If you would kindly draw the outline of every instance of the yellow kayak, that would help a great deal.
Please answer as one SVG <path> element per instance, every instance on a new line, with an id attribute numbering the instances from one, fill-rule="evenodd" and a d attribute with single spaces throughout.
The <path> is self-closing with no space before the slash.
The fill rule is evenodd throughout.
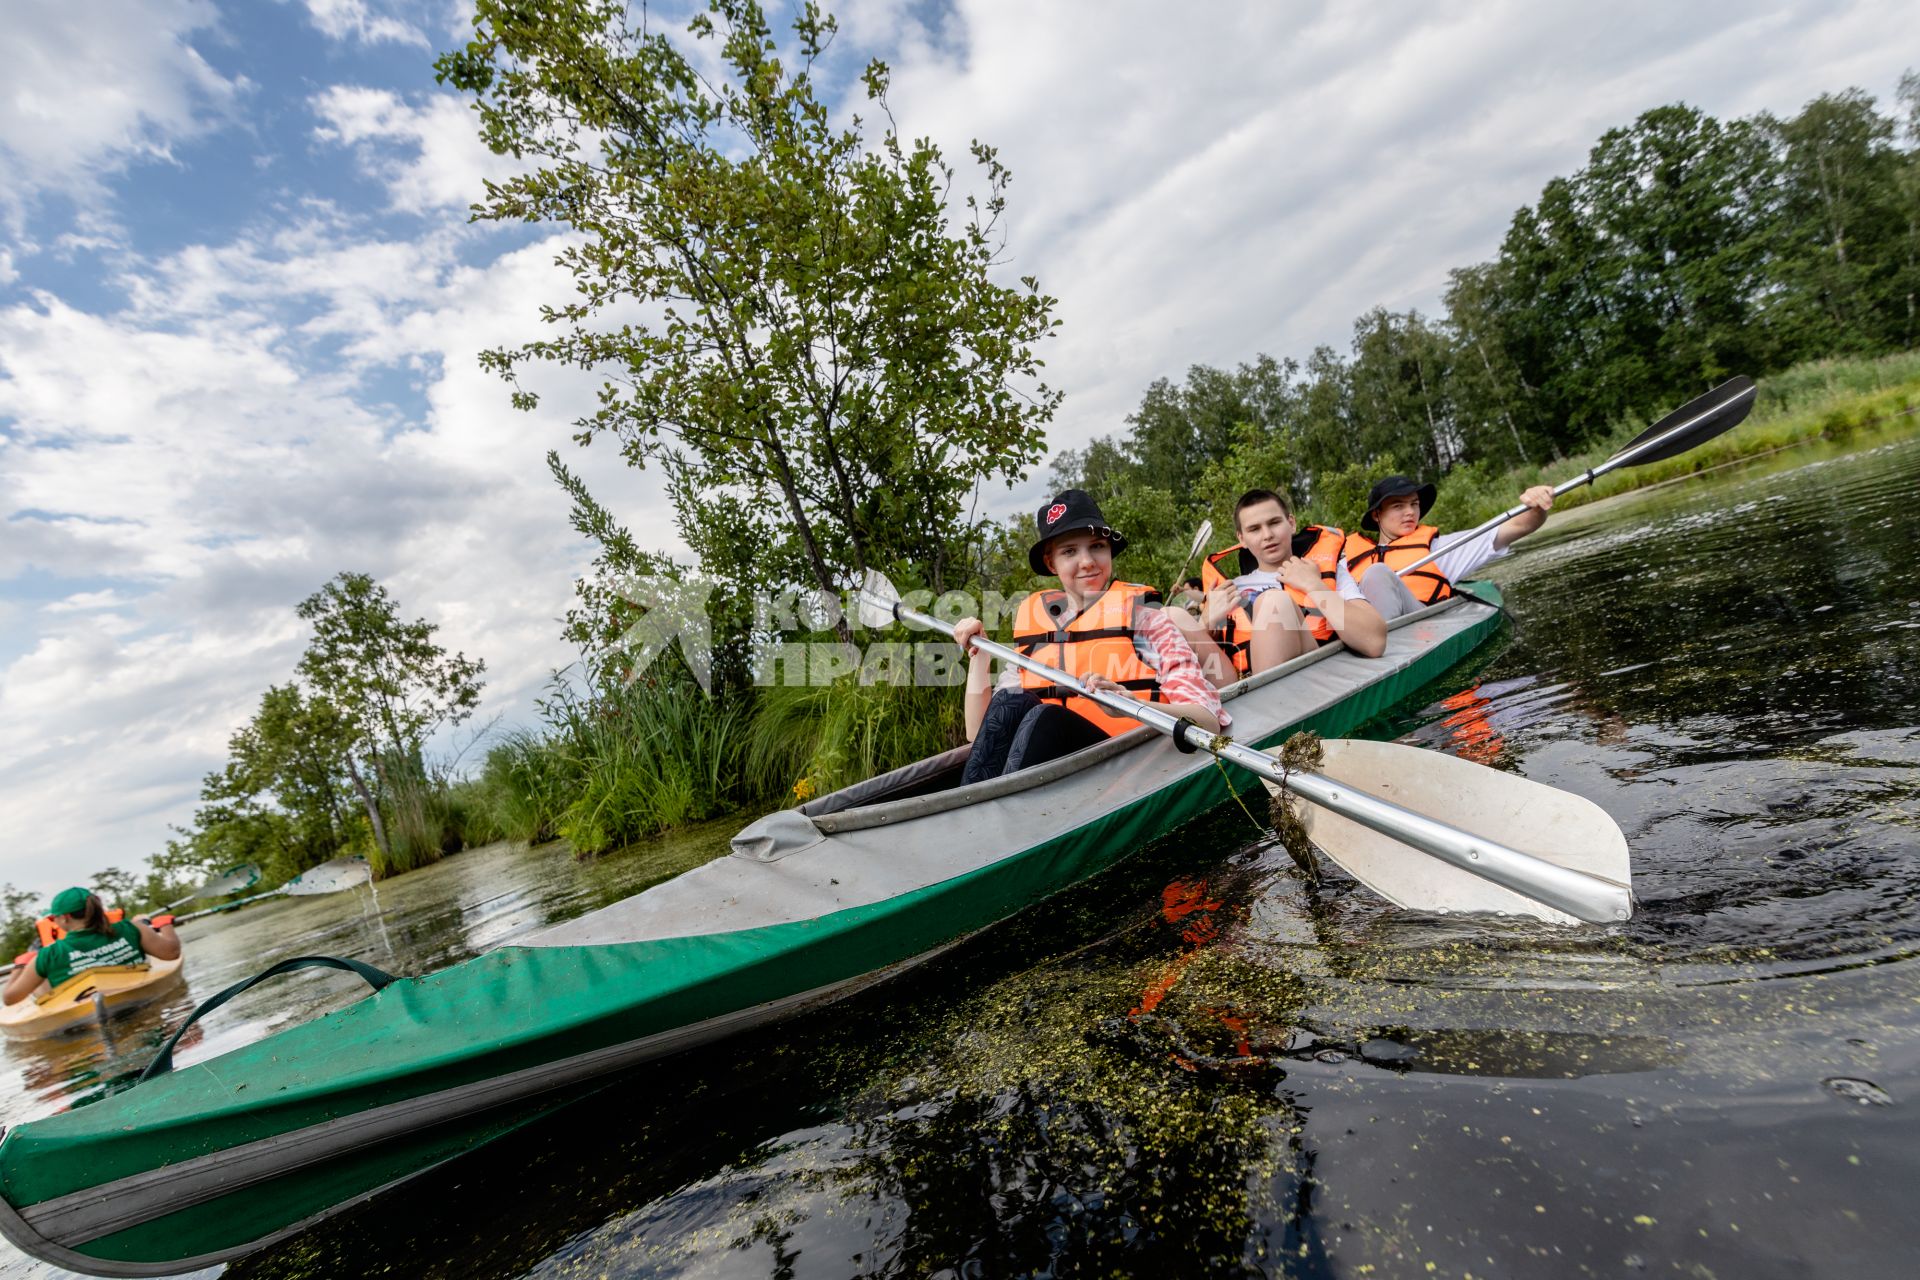
<path id="1" fill-rule="evenodd" d="M 97 967 L 77 973 L 51 992 L 0 1008 L 0 1029 L 12 1039 L 30 1039 L 57 1034 L 96 1019 L 96 993 L 103 999 L 106 1009 L 113 1014 L 145 1004 L 167 993 L 180 980 L 181 958 L 169 960 L 150 959 L 147 965 Z"/>

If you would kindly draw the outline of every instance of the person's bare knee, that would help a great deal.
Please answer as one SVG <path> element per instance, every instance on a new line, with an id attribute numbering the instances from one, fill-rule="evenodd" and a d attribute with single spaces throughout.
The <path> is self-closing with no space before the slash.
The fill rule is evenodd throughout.
<path id="1" fill-rule="evenodd" d="M 1301 655 L 1314 646 L 1307 622 L 1292 598 L 1283 590 L 1270 590 L 1261 593 L 1255 600 L 1252 612 L 1253 632 L 1250 647 L 1250 668 L 1254 671 L 1264 670 Z"/>

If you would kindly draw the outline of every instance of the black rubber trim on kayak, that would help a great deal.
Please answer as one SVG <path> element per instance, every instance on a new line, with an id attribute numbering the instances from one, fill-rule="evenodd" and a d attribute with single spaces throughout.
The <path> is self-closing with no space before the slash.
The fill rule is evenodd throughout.
<path id="1" fill-rule="evenodd" d="M 226 988 L 198 1005 L 160 1050 L 138 1078 L 137 1084 L 173 1069 L 172 1054 L 178 1042 L 198 1020 L 254 986 L 270 978 L 305 968 L 329 968 L 357 974 L 377 992 L 397 980 L 394 976 L 357 960 L 326 956 L 302 956 L 281 961 L 256 975 Z"/>
<path id="2" fill-rule="evenodd" d="M 85 1254 L 52 1241 L 39 1234 L 6 1199 L 0 1197 L 0 1235 L 24 1254 L 83 1275 L 114 1277 L 171 1277 L 232 1261 L 310 1229 L 326 1219 L 371 1200 L 437 1168 L 437 1164 L 414 1171 L 334 1205 L 241 1247 L 160 1264 L 112 1261 Z"/>
<path id="3" fill-rule="evenodd" d="M 76 1251 L 75 1247 L 397 1137 L 583 1084 L 616 1071 L 704 1044 L 857 992 L 945 952 L 967 940 L 962 936 L 879 970 L 643 1038 L 386 1105 L 160 1167 L 18 1209 L 0 1195 L 0 1234 L 26 1253 L 87 1274 L 107 1276 L 170 1276 L 242 1257 L 426 1171 L 422 1169 L 245 1244 L 189 1258 L 150 1263 L 111 1261 Z"/>

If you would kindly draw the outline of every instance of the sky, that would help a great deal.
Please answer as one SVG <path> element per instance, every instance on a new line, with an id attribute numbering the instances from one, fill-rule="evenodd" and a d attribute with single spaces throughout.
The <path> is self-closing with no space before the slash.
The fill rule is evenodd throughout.
<path id="1" fill-rule="evenodd" d="M 0 881 L 48 892 L 106 865 L 135 868 L 193 813 L 199 783 L 268 685 L 289 679 L 306 638 L 293 607 L 342 569 L 372 573 L 449 645 L 488 663 L 481 723 L 527 724 L 548 673 L 572 660 L 557 624 L 589 555 L 542 460 L 558 448 L 646 546 L 679 547 L 654 478 L 570 437 L 594 390 L 586 377 L 535 376 L 541 409 L 519 413 L 476 353 L 539 335 L 538 308 L 568 295 L 552 260 L 563 229 L 469 223 L 484 178 L 510 172 L 479 144 L 467 102 L 434 84 L 431 61 L 471 29 L 466 0 L 0 0 L 0 576 Z M 904 135 L 931 137 L 957 162 L 979 137 L 1011 168 L 1005 279 L 1036 274 L 1065 325 L 1043 348 L 1049 381 L 1067 394 L 1047 441 L 1053 451 L 1116 431 L 1154 378 L 1348 341 L 1352 319 L 1374 305 L 1435 310 L 1449 269 L 1491 257 L 1510 218 L 1551 177 L 1578 167 L 1598 134 L 1656 105 L 1683 100 L 1719 116 L 1794 111 L 1816 94 L 1856 84 L 1887 102 L 1912 53 L 1910 5 L 1892 0 L 1750 3 L 1224 4 L 1180 7 L 1110 0 L 855 0 L 842 4 L 826 82 L 840 109 L 867 58 L 892 66 L 891 108 Z M 1047 469 L 982 498 L 997 515 L 1033 507 Z M 654 22 L 683 20 L 680 7 L 654 4 Z"/>

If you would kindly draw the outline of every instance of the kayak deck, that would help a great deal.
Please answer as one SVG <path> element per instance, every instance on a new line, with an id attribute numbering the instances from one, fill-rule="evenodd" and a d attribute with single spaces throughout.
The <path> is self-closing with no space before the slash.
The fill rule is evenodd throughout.
<path id="1" fill-rule="evenodd" d="M 965 788 L 938 786 L 945 765 L 861 784 L 859 804 L 831 796 L 747 827 L 726 856 L 629 899 L 439 973 L 398 981 L 352 1006 L 145 1083 L 94 1105 L 13 1128 L 0 1141 L 0 1233 L 32 1255 L 99 1275 L 164 1275 L 237 1257 L 495 1136 L 591 1079 L 757 1025 L 874 982 L 1091 875 L 1228 798 L 1211 757 L 1186 755 L 1141 730 L 1033 770 Z M 1491 636 L 1500 619 L 1491 587 L 1395 622 L 1384 657 L 1364 660 L 1332 646 L 1237 686 L 1228 704 L 1238 740 L 1270 747 L 1302 727 L 1337 736 L 1387 710 Z M 1233 789 L 1256 789 L 1254 776 L 1229 767 Z"/>

